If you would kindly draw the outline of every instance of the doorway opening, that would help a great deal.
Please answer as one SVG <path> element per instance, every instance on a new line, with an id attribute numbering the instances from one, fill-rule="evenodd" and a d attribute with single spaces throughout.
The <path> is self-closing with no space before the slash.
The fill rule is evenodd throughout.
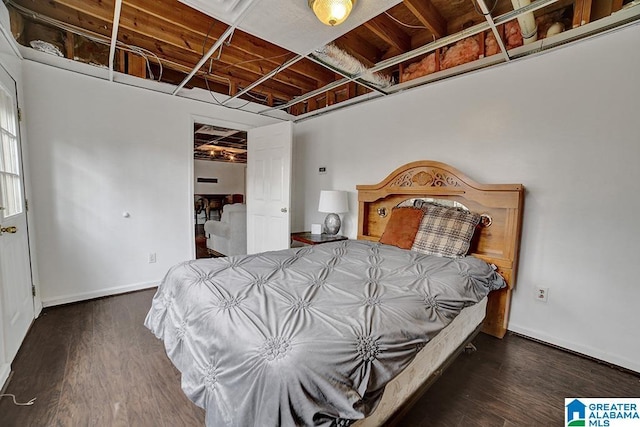
<path id="1" fill-rule="evenodd" d="M 246 176 L 247 154 L 247 131 L 208 124 L 194 122 L 193 132 L 194 150 L 194 200 L 195 248 L 196 258 L 233 255 L 246 253 Z M 244 221 L 241 219 L 244 212 Z"/>

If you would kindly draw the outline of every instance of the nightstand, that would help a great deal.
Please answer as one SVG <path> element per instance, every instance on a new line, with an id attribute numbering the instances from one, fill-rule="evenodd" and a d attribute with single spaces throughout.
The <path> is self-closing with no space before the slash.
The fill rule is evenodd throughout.
<path id="1" fill-rule="evenodd" d="M 303 243 L 309 245 L 314 245 L 345 240 L 349 239 L 345 236 L 340 235 L 316 234 L 312 234 L 309 232 L 299 232 L 295 233 L 291 233 L 291 240 L 297 242 Z"/>

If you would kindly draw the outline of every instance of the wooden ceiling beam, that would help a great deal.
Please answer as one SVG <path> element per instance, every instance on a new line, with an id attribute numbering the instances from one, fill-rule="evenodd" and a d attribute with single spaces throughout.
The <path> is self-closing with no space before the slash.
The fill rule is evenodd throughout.
<path id="1" fill-rule="evenodd" d="M 100 15 L 100 11 L 107 9 L 100 6 L 95 6 L 90 10 L 94 13 L 88 15 L 79 10 L 52 2 L 30 2 L 25 2 L 24 6 L 40 14 L 65 22 L 69 23 L 96 33 L 108 36 L 112 24 L 109 19 Z M 138 45 L 155 53 L 162 58 L 166 59 L 177 58 L 183 58 L 190 53 L 201 56 L 199 52 L 193 50 L 189 51 L 183 48 L 182 42 L 173 43 L 173 47 L 168 43 L 163 43 L 161 38 L 151 34 L 143 35 L 136 32 L 136 27 L 131 32 L 131 24 L 125 28 L 121 28 L 119 39 L 129 44 Z M 257 80 L 263 71 L 258 64 L 252 63 L 243 69 L 254 73 Z M 293 95 L 300 92 L 300 82 L 294 82 L 284 81 L 283 83 L 294 86 Z M 305 88 L 315 89 L 316 84 L 314 80 L 310 79 L 303 83 Z M 138 43 L 145 38 L 151 38 L 152 43 Z M 192 59 L 189 65 L 193 66 L 200 58 Z M 247 58 L 231 58 L 240 61 Z M 223 67 L 228 67 L 230 63 L 223 63 Z M 278 77 L 288 77 L 284 74 Z"/>
<path id="2" fill-rule="evenodd" d="M 403 0 L 404 5 L 413 13 L 420 22 L 424 25 L 438 38 L 440 38 L 447 35 L 447 22 L 430 0 Z"/>
<path id="3" fill-rule="evenodd" d="M 392 47 L 403 52 L 411 50 L 411 39 L 395 22 L 385 14 L 382 14 L 368 21 L 364 25 L 365 27 Z"/>
<path id="4" fill-rule="evenodd" d="M 214 91 L 223 95 L 228 95 L 225 91 L 230 91 L 232 85 L 244 87 L 253 82 L 235 77 L 229 81 L 222 83 L 220 79 L 215 76 L 208 76 L 209 88 Z M 170 67 L 164 67 L 167 74 L 167 81 L 176 85 L 180 83 L 192 68 L 188 66 L 181 65 L 173 62 Z M 281 92 L 269 82 L 263 86 L 255 88 L 252 92 L 268 97 L 271 95 L 276 98 L 289 101 L 295 97 L 288 93 Z M 188 88 L 195 87 L 207 90 L 205 79 L 205 73 L 200 71 L 184 86 Z"/>
<path id="5" fill-rule="evenodd" d="M 226 24 L 214 20 L 210 17 L 202 13 L 177 2 L 150 0 L 124 0 L 124 3 L 135 8 L 143 14 L 149 15 L 164 21 L 168 24 L 187 31 L 193 32 L 204 38 L 209 32 L 209 37 L 216 39 L 220 37 L 226 28 Z M 253 57 L 262 58 L 276 66 L 282 64 L 281 58 L 269 59 L 274 56 L 286 54 L 288 51 L 276 45 L 272 44 L 240 30 L 236 30 L 232 43 L 234 47 Z M 315 80 L 320 83 L 325 84 L 331 81 L 331 72 L 312 62 L 305 62 L 301 61 L 290 68 L 290 70 Z M 212 28 L 211 21 L 215 22 Z"/>
<path id="6" fill-rule="evenodd" d="M 162 46 L 160 42 L 156 42 L 156 47 L 159 47 L 163 52 L 161 56 L 162 59 L 172 61 L 168 63 L 163 61 L 163 66 L 187 73 L 193 69 L 193 64 L 201 58 L 196 55 L 185 55 L 184 51 L 177 50 L 171 46 Z M 214 67 L 210 76 L 211 79 L 219 81 L 226 81 L 228 86 L 232 85 L 234 82 L 242 87 L 246 87 L 253 83 L 259 77 L 252 73 L 237 69 L 230 69 L 222 72 Z M 267 87 L 273 92 L 276 97 L 289 100 L 304 93 L 301 89 L 292 87 L 275 80 L 270 80 L 262 87 Z M 205 75 L 208 70 L 207 65 L 196 74 L 199 76 Z M 154 42 L 151 40 L 147 40 L 145 44 Z M 226 90 L 223 94 L 230 94 Z"/>
<path id="7" fill-rule="evenodd" d="M 471 3 L 466 9 L 457 11 L 456 15 L 450 18 L 447 22 L 447 26 L 448 34 L 453 34 L 463 30 L 464 29 L 486 21 L 485 17 L 476 11 Z M 496 5 L 491 14 L 494 18 L 513 10 L 513 6 L 510 0 L 498 0 Z M 561 0 L 554 5 L 558 5 L 562 2 L 569 4 L 573 4 L 575 0 Z"/>
<path id="8" fill-rule="evenodd" d="M 405 53 L 407 51 L 401 51 L 394 47 L 391 48 L 385 52 L 381 59 L 382 60 L 386 60 L 392 58 L 401 54 Z"/>
<path id="9" fill-rule="evenodd" d="M 202 34 L 174 25 L 172 21 L 159 18 L 135 7 L 129 7 L 130 2 L 125 2 L 130 15 L 136 17 L 135 21 L 138 27 L 145 28 L 154 28 L 160 31 L 159 37 L 164 31 L 168 41 L 179 44 L 188 49 L 196 51 L 202 54 L 219 38 L 218 31 L 211 31 L 206 40 L 207 32 Z M 283 50 L 276 55 L 272 52 L 265 58 L 252 52 L 247 52 L 237 47 L 238 41 L 243 39 L 243 35 L 236 29 L 229 45 L 223 47 L 223 57 L 229 57 L 228 64 L 237 63 L 239 68 L 244 68 L 262 75 L 266 74 L 279 66 L 296 54 Z M 280 73 L 275 78 L 285 83 L 294 85 L 304 89 L 315 88 L 319 82 L 314 78 L 295 70 L 294 66 Z M 229 27 L 225 24 L 216 22 L 215 27 L 224 31 Z M 207 17 L 210 23 L 213 20 Z"/>
<path id="10" fill-rule="evenodd" d="M 169 83 L 177 85 L 184 79 L 188 70 L 184 67 L 182 70 L 178 70 L 171 68 L 165 68 L 163 72 L 164 80 Z M 197 75 L 184 87 L 191 88 L 195 87 L 207 90 L 204 80 L 201 76 Z M 222 93 L 227 89 L 227 85 L 213 81 L 209 81 L 209 88 L 215 92 Z M 152 66 L 154 73 L 159 73 L 158 67 Z"/>
<path id="11" fill-rule="evenodd" d="M 346 51 L 361 62 L 367 67 L 372 67 L 379 60 L 381 53 L 377 48 L 352 32 L 349 32 L 334 41 L 334 44 L 341 49 Z"/>
<path id="12" fill-rule="evenodd" d="M 120 41 L 129 44 L 135 43 L 138 47 L 154 52 L 161 59 L 163 67 L 173 69 L 181 72 L 185 71 L 190 72 L 195 63 L 200 59 L 201 55 L 163 42 L 155 38 L 131 32 L 131 31 L 120 26 L 119 37 Z M 33 11 L 48 16 L 57 20 L 62 20 L 66 18 L 65 22 L 83 28 L 92 33 L 101 35 L 108 38 L 111 33 L 111 24 L 107 21 L 93 16 L 89 16 L 77 11 L 70 11 L 64 7 L 59 5 L 45 13 L 37 9 L 38 6 L 34 4 Z M 218 70 L 218 81 L 226 80 L 228 87 L 230 81 L 238 81 L 243 86 L 248 86 L 261 76 L 241 69 L 229 69 L 224 71 Z M 288 100 L 303 93 L 300 88 L 285 84 L 278 81 L 270 81 L 266 87 L 270 87 L 274 92 L 274 96 Z M 47 4 L 40 3 L 43 8 Z"/>
<path id="13" fill-rule="evenodd" d="M 159 22 L 156 18 L 147 16 L 128 7 L 123 7 L 120 19 L 120 27 L 122 31 L 127 30 L 131 31 L 131 37 L 128 43 L 136 44 L 137 34 L 155 39 L 202 56 L 202 47 L 205 40 L 196 38 L 187 31 L 176 31 L 165 22 Z M 256 80 L 273 69 L 271 67 L 265 68 L 261 61 L 252 62 L 260 57 L 249 57 L 231 46 L 225 46 L 220 60 L 224 68 L 231 68 L 237 63 L 237 67 L 256 74 Z M 77 11 L 85 13 L 109 23 L 113 12 L 105 13 L 110 9 L 104 5 L 109 2 L 87 0 L 53 0 L 51 1 Z M 297 75 L 286 70 L 273 77 L 282 83 L 307 91 L 315 89 L 318 81 L 303 76 Z M 283 57 L 280 63 L 288 58 Z M 211 43 L 216 42 L 213 38 Z"/>

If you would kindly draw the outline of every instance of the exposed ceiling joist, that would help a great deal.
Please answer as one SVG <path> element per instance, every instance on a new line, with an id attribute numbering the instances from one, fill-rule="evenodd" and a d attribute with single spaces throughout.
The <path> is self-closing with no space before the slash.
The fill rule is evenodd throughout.
<path id="1" fill-rule="evenodd" d="M 226 104 L 232 100 L 243 95 L 258 86 L 262 84 L 271 78 L 276 74 L 291 66 L 304 58 L 301 56 L 296 56 L 285 63 L 266 74 L 261 78 L 246 87 L 223 102 L 223 105 Z"/>
<path id="2" fill-rule="evenodd" d="M 615 18 L 636 3 L 628 0 L 609 0 L 610 6 L 604 7 L 589 0 L 538 0 L 514 12 L 511 0 L 450 0 L 382 0 L 368 4 L 360 3 L 349 21 L 335 30 L 335 38 L 330 42 L 344 51 L 344 63 L 319 62 L 316 53 L 304 58 L 311 50 L 297 53 L 291 46 L 318 42 L 316 49 L 323 49 L 332 30 L 328 27 L 311 27 L 319 24 L 305 3 L 292 5 L 285 0 L 247 1 L 257 5 L 239 28 L 232 31 L 235 23 L 226 16 L 209 16 L 184 4 L 198 3 L 210 5 L 210 0 L 5 0 L 11 11 L 12 7 L 21 8 L 20 15 L 25 23 L 25 31 L 13 32 L 19 43 L 28 46 L 32 40 L 51 41 L 50 52 L 56 49 L 67 58 L 107 67 L 109 81 L 115 72 L 156 79 L 176 86 L 174 95 L 184 87 L 199 87 L 210 91 L 214 103 L 243 108 L 250 101 L 270 108 L 261 111 L 254 103 L 246 109 L 264 114 L 277 109 L 306 119 L 314 111 L 333 109 L 338 103 L 350 104 L 395 92 L 534 52 L 534 48 L 522 49 L 507 37 L 506 28 L 512 31 L 519 15 L 534 12 L 536 18 L 551 17 L 562 22 L 571 34 L 546 41 L 546 33 L 539 33 L 541 50 L 560 39 L 575 40 L 573 24 L 588 30 L 584 21 L 606 17 L 618 22 Z M 391 87 L 382 89 L 362 79 L 365 73 L 382 73 L 396 81 Z M 445 56 L 478 42 L 478 54 L 471 49 L 458 59 L 445 61 Z M 363 64 L 367 70 L 349 68 L 352 57 Z M 230 102 L 239 98 L 248 102 L 239 106 Z M 300 43 L 286 44 L 297 37 L 301 39 Z M 227 95 L 219 102 L 216 93 Z M 275 40 L 283 41 L 282 47 L 274 44 Z M 274 13 L 275 9 L 292 14 Z M 492 42 L 491 51 L 484 44 Z M 255 34 L 266 35 L 264 41 Z"/>
<path id="3" fill-rule="evenodd" d="M 420 21 L 424 25 L 438 38 L 442 37 L 447 34 L 447 23 L 437 9 L 430 0 L 403 0 L 403 2 L 406 6 Z"/>
<path id="4" fill-rule="evenodd" d="M 340 48 L 351 53 L 351 55 L 368 67 L 374 65 L 377 61 L 380 55 L 380 51 L 367 41 L 352 32 L 351 32 L 334 41 L 334 44 Z"/>
<path id="5" fill-rule="evenodd" d="M 135 44 L 138 39 L 149 40 L 145 48 L 151 49 L 155 46 L 172 57 L 188 54 L 205 55 L 205 44 L 214 43 L 225 35 L 226 24 L 217 22 L 206 16 L 200 17 L 207 19 L 208 32 L 200 33 L 175 26 L 172 19 L 158 17 L 141 13 L 140 8 L 133 8 L 129 2 L 124 2 L 124 7 L 120 17 L 121 37 L 126 37 L 126 42 Z M 290 53 L 283 49 L 276 55 L 269 53 L 266 60 L 263 56 L 246 52 L 256 47 L 253 43 L 249 46 L 241 42 L 244 37 L 236 37 L 232 44 L 224 47 L 224 54 L 219 60 L 223 67 L 236 67 L 256 75 L 256 79 L 280 65 Z M 67 15 L 79 15 L 80 25 L 89 25 L 93 21 L 90 17 L 101 20 L 100 27 L 111 27 L 112 10 L 104 6 L 108 1 L 101 2 L 78 0 L 51 0 L 52 3 L 68 10 Z M 277 79 L 286 84 L 311 89 L 332 80 L 332 75 L 326 71 L 311 73 L 309 67 L 300 67 L 299 71 L 293 70 L 279 75 Z M 35 5 L 40 13 L 47 9 L 45 4 Z M 189 65 L 193 66 L 198 60 L 194 60 Z M 86 19 L 81 15 L 88 15 Z M 267 71 L 262 69 L 266 65 Z M 238 48 L 243 45 L 245 49 Z"/>
<path id="6" fill-rule="evenodd" d="M 411 39 L 409 35 L 402 31 L 394 21 L 386 15 L 383 14 L 369 21 L 364 24 L 366 28 L 386 42 L 392 47 L 400 51 L 406 51 L 411 50 Z"/>
<path id="7" fill-rule="evenodd" d="M 200 69 L 209 58 L 220 48 L 227 38 L 231 36 L 236 27 L 234 26 L 229 26 L 221 38 L 218 39 L 211 47 L 202 57 L 195 66 L 188 74 L 185 78 L 176 88 L 172 93 L 172 95 L 176 95 L 186 84 Z"/>

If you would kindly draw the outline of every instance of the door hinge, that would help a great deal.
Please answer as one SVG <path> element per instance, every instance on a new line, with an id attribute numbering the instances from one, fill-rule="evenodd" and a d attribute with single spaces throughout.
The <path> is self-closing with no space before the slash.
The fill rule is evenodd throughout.
<path id="1" fill-rule="evenodd" d="M 18 121 L 21 122 L 22 120 L 22 112 L 21 108 L 18 107 L 17 109 L 17 113 Z"/>
<path id="2" fill-rule="evenodd" d="M 32 284 L 32 296 L 35 297 L 36 295 L 36 290 L 35 285 Z"/>
<path id="3" fill-rule="evenodd" d="M 29 206 L 28 201 L 29 200 L 25 199 L 25 209 L 28 213 L 29 210 Z"/>

